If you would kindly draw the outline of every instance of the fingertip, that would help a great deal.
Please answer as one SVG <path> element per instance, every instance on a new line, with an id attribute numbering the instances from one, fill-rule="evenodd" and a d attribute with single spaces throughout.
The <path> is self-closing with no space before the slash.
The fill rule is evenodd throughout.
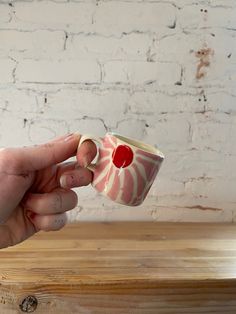
<path id="1" fill-rule="evenodd" d="M 60 178 L 60 187 L 64 189 L 68 189 L 67 182 L 67 176 L 66 175 L 62 175 Z"/>
<path id="2" fill-rule="evenodd" d="M 49 143 L 53 143 L 62 142 L 67 142 L 71 140 L 77 140 L 79 141 L 81 137 L 81 134 L 78 132 L 72 132 L 74 133 L 70 133 L 60 136 L 59 136 L 51 140 Z"/>
<path id="3" fill-rule="evenodd" d="M 82 143 L 77 152 L 77 160 L 80 166 L 83 167 L 87 167 L 92 161 L 96 156 L 97 152 L 97 148 L 95 144 L 95 143 L 90 140 L 86 140 L 86 141 Z"/>
<path id="4" fill-rule="evenodd" d="M 63 174 L 60 178 L 60 186 L 64 189 L 69 189 L 84 186 L 86 186 L 92 182 L 93 176 L 92 172 L 86 168 L 80 166 L 75 169 L 75 170 L 63 173 Z"/>
<path id="5" fill-rule="evenodd" d="M 43 215 L 36 215 L 38 216 L 34 218 L 34 224 L 38 230 L 47 231 L 55 231 L 59 230 L 65 226 L 67 222 L 67 217 L 66 213 L 61 214 Z"/>

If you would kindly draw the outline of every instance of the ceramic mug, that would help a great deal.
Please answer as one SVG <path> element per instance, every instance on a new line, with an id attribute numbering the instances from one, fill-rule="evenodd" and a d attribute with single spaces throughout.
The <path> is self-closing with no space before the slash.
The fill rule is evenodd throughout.
<path id="1" fill-rule="evenodd" d="M 99 143 L 99 147 L 97 160 L 95 164 L 91 164 L 87 167 L 94 173 L 92 185 L 95 189 L 115 202 L 131 206 L 139 206 L 144 200 L 155 179 L 157 174 L 164 159 L 164 155 L 159 150 L 152 146 L 133 139 L 129 138 L 113 133 L 107 133 L 104 138 L 100 138 L 90 135 L 82 135 L 79 146 L 86 140 L 91 140 Z"/>

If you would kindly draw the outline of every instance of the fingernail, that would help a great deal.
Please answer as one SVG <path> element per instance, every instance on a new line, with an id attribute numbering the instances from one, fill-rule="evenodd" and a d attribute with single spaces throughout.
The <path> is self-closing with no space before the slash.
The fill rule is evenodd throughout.
<path id="1" fill-rule="evenodd" d="M 89 163 L 88 160 L 88 155 L 87 154 L 82 157 L 82 161 L 83 167 L 87 167 Z"/>
<path id="2" fill-rule="evenodd" d="M 60 177 L 60 186 L 63 188 L 67 188 L 67 179 L 65 175 L 64 175 Z"/>
<path id="3" fill-rule="evenodd" d="M 75 187 L 76 187 L 76 180 L 74 176 L 75 175 L 62 175 L 60 179 L 60 186 L 65 189 L 69 189 Z"/>
<path id="4" fill-rule="evenodd" d="M 64 140 L 66 142 L 71 140 L 72 139 L 78 139 L 79 140 L 81 136 L 82 135 L 78 132 L 72 132 L 74 133 L 70 133 Z"/>
<path id="5" fill-rule="evenodd" d="M 68 135 L 67 136 L 64 140 L 66 142 L 71 140 L 72 138 L 73 140 L 74 134 L 75 133 L 72 133 Z"/>
<path id="6" fill-rule="evenodd" d="M 77 131 L 73 133 L 74 135 L 80 138 L 81 137 L 81 133 Z"/>

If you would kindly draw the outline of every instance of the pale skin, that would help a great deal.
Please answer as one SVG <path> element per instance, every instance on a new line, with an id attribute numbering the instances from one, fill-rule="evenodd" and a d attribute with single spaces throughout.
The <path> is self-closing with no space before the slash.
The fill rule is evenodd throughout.
<path id="1" fill-rule="evenodd" d="M 67 220 L 66 212 L 76 207 L 78 201 L 76 192 L 71 188 L 83 186 L 90 184 L 92 180 L 92 173 L 86 167 L 96 155 L 96 147 L 92 142 L 86 141 L 78 148 L 80 138 L 80 134 L 69 134 L 45 144 L 32 147 L 12 148 L 0 149 L 0 248 L 11 246 L 19 243 L 25 240 L 40 230 L 49 231 L 59 230 L 66 224 Z M 66 162 L 68 158 L 76 156 L 76 162 Z"/>

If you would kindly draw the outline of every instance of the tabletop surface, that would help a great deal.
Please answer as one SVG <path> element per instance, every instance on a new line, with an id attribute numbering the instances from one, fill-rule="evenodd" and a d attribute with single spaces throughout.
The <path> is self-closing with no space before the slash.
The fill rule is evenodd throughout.
<path id="1" fill-rule="evenodd" d="M 148 283 L 158 281 L 213 280 L 231 280 L 236 278 L 236 226 L 229 224 L 216 224 L 135 222 L 89 223 L 70 224 L 62 230 L 55 232 L 42 232 L 16 246 L 0 251 L 0 272 L 4 283 L 16 282 L 20 283 L 27 282 L 60 283 L 65 282 L 69 284 L 78 283 L 82 284 L 135 282 Z"/>
<path id="2" fill-rule="evenodd" d="M 39 314 L 145 314 L 198 314 L 203 313 L 236 314 L 236 225 L 230 224 L 160 223 L 150 222 L 113 222 L 111 223 L 80 223 L 68 226 L 61 231 L 40 233 L 19 245 L 0 251 L 0 313 L 9 314 L 25 312 Z"/>

